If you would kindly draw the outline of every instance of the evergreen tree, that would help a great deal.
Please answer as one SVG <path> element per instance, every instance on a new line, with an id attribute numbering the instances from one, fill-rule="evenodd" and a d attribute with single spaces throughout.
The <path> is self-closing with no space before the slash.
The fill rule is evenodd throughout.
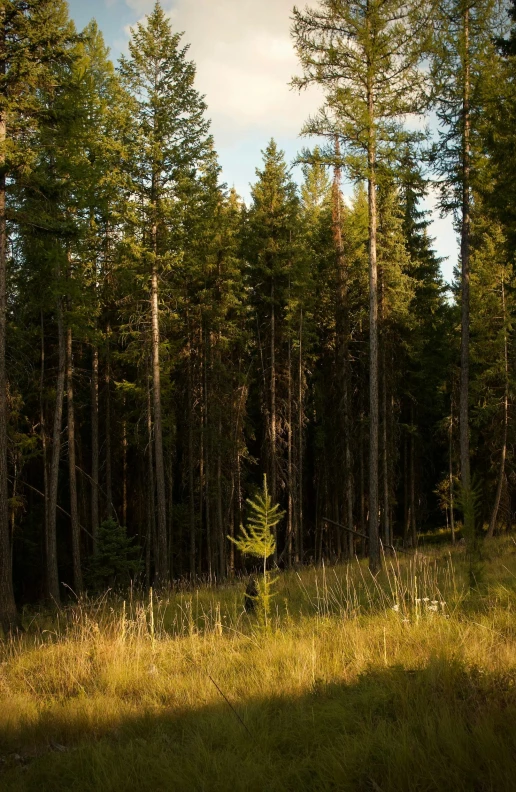
<path id="1" fill-rule="evenodd" d="M 39 105 L 38 88 L 46 84 L 51 73 L 53 64 L 67 58 L 67 44 L 73 31 L 68 22 L 66 4 L 60 0 L 7 0 L 0 9 L 0 621 L 5 631 L 12 628 L 17 622 L 12 585 L 11 560 L 8 515 L 7 410 L 6 333 L 7 307 L 6 279 L 7 259 L 7 235 L 6 194 L 7 186 L 20 172 L 30 167 L 30 154 L 27 150 L 27 144 L 38 118 Z"/>
<path id="2" fill-rule="evenodd" d="M 150 272 L 151 358 L 154 444 L 157 502 L 157 527 L 156 570 L 158 582 L 164 585 L 169 578 L 167 534 L 165 472 L 161 389 L 159 280 L 179 258 L 182 252 L 174 244 L 175 225 L 181 222 L 181 199 L 187 195 L 201 163 L 210 153 L 211 142 L 208 133 L 208 123 L 203 116 L 206 106 L 194 86 L 195 66 L 186 59 L 188 47 L 181 47 L 181 34 L 172 32 L 171 25 L 159 3 L 155 4 L 153 12 L 133 29 L 129 47 L 129 58 L 121 57 L 120 72 L 124 84 L 134 99 L 135 111 L 133 188 L 137 199 L 138 224 L 135 236 L 138 257 L 143 267 L 148 267 Z"/>
<path id="3" fill-rule="evenodd" d="M 293 81 L 300 89 L 312 83 L 323 85 L 327 100 L 318 115 L 308 121 L 303 130 L 305 134 L 336 134 L 348 155 L 347 163 L 354 173 L 367 180 L 369 203 L 369 265 L 370 299 L 369 334 L 370 346 L 370 398 L 369 421 L 370 454 L 369 485 L 369 541 L 371 569 L 376 572 L 381 564 L 378 518 L 379 504 L 378 474 L 379 434 L 377 219 L 376 196 L 378 167 L 388 159 L 390 147 L 400 141 L 400 120 L 408 113 L 418 112 L 423 106 L 423 72 L 418 68 L 422 55 L 421 44 L 427 22 L 424 4 L 360 0 L 351 3 L 338 0 L 323 0 L 318 9 L 304 11 L 294 8 L 293 35 L 297 52 L 303 69 L 303 76 Z"/>

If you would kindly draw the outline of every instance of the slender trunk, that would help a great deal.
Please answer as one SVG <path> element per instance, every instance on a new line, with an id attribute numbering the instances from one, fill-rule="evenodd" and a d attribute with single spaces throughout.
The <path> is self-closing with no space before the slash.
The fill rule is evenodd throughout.
<path id="1" fill-rule="evenodd" d="M 155 532 L 155 491 L 153 453 L 153 437 L 152 414 L 150 383 L 148 379 L 147 386 L 147 429 L 148 437 L 147 460 L 147 469 L 148 481 L 147 492 L 148 496 L 147 511 L 146 559 L 146 585 L 149 589 L 151 582 L 151 566 L 152 556 L 156 551 L 156 547 L 154 542 Z"/>
<path id="2" fill-rule="evenodd" d="M 364 414 L 362 413 L 360 417 L 360 426 L 359 449 L 360 459 L 359 457 L 360 477 L 360 526 L 362 534 L 366 534 L 366 494 L 365 471 L 365 452 L 364 423 Z M 362 554 L 365 558 L 366 552 L 366 540 L 362 538 L 361 547 L 362 545 Z"/>
<path id="3" fill-rule="evenodd" d="M 369 86 L 368 93 L 369 136 L 368 149 L 368 196 L 369 218 L 369 302 L 370 366 L 370 375 L 369 466 L 369 561 L 371 572 L 376 573 L 381 567 L 381 561 L 378 516 L 379 501 L 378 492 L 379 413 L 378 370 L 378 295 L 376 239 L 377 231 L 376 184 L 376 155 L 374 105 L 372 90 Z"/>
<path id="4" fill-rule="evenodd" d="M 219 409 L 218 424 L 218 436 L 217 459 L 217 514 L 219 541 L 219 573 L 222 579 L 226 573 L 226 555 L 225 551 L 226 545 L 224 528 L 223 509 L 222 478 L 222 424 Z"/>
<path id="5" fill-rule="evenodd" d="M 415 437 L 414 414 L 414 409 L 412 405 L 411 410 L 411 422 L 412 428 L 410 440 L 410 516 L 409 518 L 411 530 L 411 541 L 414 549 L 417 547 L 417 534 L 416 519 L 415 496 Z"/>
<path id="6" fill-rule="evenodd" d="M 201 393 L 200 404 L 200 422 L 201 428 L 199 442 L 199 450 L 198 454 L 199 468 L 199 546 L 197 550 L 198 562 L 197 561 L 198 574 L 202 575 L 202 547 L 203 525 L 207 531 L 204 517 L 206 513 L 205 490 L 205 462 L 206 422 L 205 418 L 207 411 L 206 383 L 205 370 L 205 351 L 204 347 L 202 327 L 201 326 L 200 343 L 199 347 L 201 355 L 199 366 L 199 385 Z M 206 531 L 206 555 L 209 578 L 211 579 L 212 572 L 211 537 Z M 191 526 L 195 524 L 195 514 L 192 495 L 190 502 L 191 507 L 190 516 Z M 193 493 L 193 475 L 189 483 Z M 190 445 L 190 433 L 189 435 L 189 447 Z M 193 420 L 190 415 L 189 420 Z"/>
<path id="7" fill-rule="evenodd" d="M 464 13 L 464 65 L 463 103 L 462 180 L 462 216 L 461 239 L 461 263 L 462 267 L 461 286 L 461 368 L 460 391 L 460 446 L 461 480 L 463 488 L 468 490 L 470 486 L 469 420 L 468 415 L 469 391 L 469 323 L 470 301 L 470 147 L 470 72 L 469 49 L 469 7 L 466 6 Z"/>
<path id="8" fill-rule="evenodd" d="M 91 478 L 91 529 L 93 540 L 93 554 L 97 549 L 97 532 L 99 524 L 99 354 L 97 345 L 94 345 L 92 352 L 91 402 L 91 443 L 92 447 Z"/>
<path id="9" fill-rule="evenodd" d="M 157 580 L 159 586 L 164 586 L 168 583 L 166 503 L 165 476 L 164 466 L 162 417 L 161 402 L 161 385 L 159 349 L 160 340 L 159 329 L 158 282 L 157 262 L 154 257 L 151 275 L 151 309 L 152 331 L 152 370 L 153 392 L 154 430 L 154 443 L 156 478 L 157 506 L 157 539 L 158 545 L 157 562 Z M 154 225 L 153 230 L 154 239 L 156 235 L 156 229 Z"/>
<path id="10" fill-rule="evenodd" d="M 208 561 L 209 579 L 212 579 L 213 570 L 215 566 L 214 552 L 212 539 L 211 518 L 211 452 L 211 448 L 209 428 L 209 408 L 207 395 L 208 391 L 208 376 L 207 355 L 205 356 L 204 377 L 205 405 L 204 415 L 205 443 L 205 507 L 206 525 L 207 547 L 209 556 Z"/>
<path id="11" fill-rule="evenodd" d="M 294 504 L 293 463 L 292 455 L 293 450 L 292 431 L 292 348 L 291 340 L 289 337 L 288 346 L 288 393 L 287 397 L 288 401 L 287 408 L 287 459 L 288 497 L 287 520 L 287 564 L 289 568 L 292 566 L 293 550 L 294 518 L 293 514 Z"/>
<path id="12" fill-rule="evenodd" d="M 66 347 L 62 311 L 62 303 L 60 298 L 57 307 L 58 337 L 58 370 L 55 405 L 49 490 L 48 531 L 46 546 L 47 572 L 47 594 L 59 606 L 60 598 L 57 556 L 57 507 L 62 419 L 66 369 Z"/>
<path id="13" fill-rule="evenodd" d="M 503 424 L 502 445 L 499 476 L 496 493 L 487 534 L 489 538 L 493 537 L 496 526 L 505 475 L 505 469 L 507 449 L 508 423 L 509 380 L 508 359 L 508 347 L 506 321 L 506 312 L 504 283 L 502 278 L 502 302 L 504 329 L 504 389 L 503 412 Z"/>
<path id="14" fill-rule="evenodd" d="M 5 161 L 6 121 L 4 107 L 0 105 L 0 624 L 6 633 L 18 625 L 18 618 L 14 596 L 13 586 L 9 529 L 8 498 L 8 458 L 7 435 L 8 413 L 7 400 L 6 345 L 7 313 L 7 289 L 6 278 L 7 274 L 6 247 L 6 184 Z M 5 58 L 1 59 L 2 52 L 5 48 L 4 7 L 0 12 L 0 76 L 5 76 L 6 69 Z"/>
<path id="15" fill-rule="evenodd" d="M 125 528 L 127 525 L 127 483 L 128 473 L 127 450 L 128 445 L 127 436 L 127 422 L 124 416 L 122 424 L 122 474 L 123 478 L 122 483 L 122 523 Z M 125 407 L 125 401 L 124 403 L 124 409 Z"/>
<path id="16" fill-rule="evenodd" d="M 454 493 L 453 489 L 454 485 L 453 478 L 453 398 L 451 404 L 451 409 L 449 431 L 449 491 L 450 513 L 450 521 L 452 544 L 455 544 L 456 538 L 455 533 L 454 510 Z"/>
<path id="17" fill-rule="evenodd" d="M 303 433 L 304 421 L 303 398 L 303 351 L 302 347 L 303 333 L 303 308 L 300 309 L 299 332 L 299 355 L 298 378 L 298 477 L 299 481 L 298 492 L 298 516 L 296 536 L 296 563 L 302 563 L 304 556 L 304 535 L 303 512 Z"/>
<path id="18" fill-rule="evenodd" d="M 335 137 L 335 153 L 337 161 L 334 171 L 332 214 L 333 234 L 336 256 L 337 286 L 337 310 L 336 321 L 337 343 L 337 367 L 340 384 L 340 424 L 342 436 L 343 456 L 341 466 L 343 471 L 344 493 L 344 515 L 343 524 L 350 530 L 344 531 L 343 542 L 347 551 L 345 555 L 352 557 L 354 550 L 352 530 L 353 526 L 353 491 L 350 434 L 351 427 L 349 398 L 350 394 L 349 381 L 350 372 L 349 357 L 349 306 L 347 277 L 342 232 L 342 201 L 340 188 L 341 170 L 338 161 L 340 155 L 339 138 Z M 336 518 L 339 522 L 341 517 L 337 514 Z"/>
<path id="19" fill-rule="evenodd" d="M 388 440 L 387 409 L 387 377 L 385 359 L 385 348 L 382 349 L 382 461 L 383 497 L 384 545 L 391 545 L 390 534 L 390 513 L 389 490 Z"/>
<path id="20" fill-rule="evenodd" d="M 194 457 L 194 447 L 193 424 L 194 419 L 193 406 L 194 401 L 193 388 L 192 357 L 192 343 L 190 339 L 189 344 L 189 352 L 187 360 L 187 380 L 188 420 L 188 475 L 189 497 L 189 567 L 190 575 L 193 581 L 195 575 L 196 535 L 195 500 L 194 473 L 195 462 Z"/>
<path id="21" fill-rule="evenodd" d="M 73 363 L 72 330 L 69 326 L 67 330 L 66 351 L 67 408 L 69 476 L 70 506 L 72 541 L 72 555 L 74 588 L 76 595 L 81 594 L 83 587 L 80 547 L 80 530 L 78 510 L 76 460 L 74 395 L 73 384 Z"/>
<path id="22" fill-rule="evenodd" d="M 107 517 L 111 518 L 113 514 L 112 472 L 112 455 L 111 418 L 111 351 L 110 347 L 111 343 L 111 328 L 109 320 L 107 327 L 106 358 L 106 371 L 105 375 L 106 395 L 106 417 L 105 421 L 106 435 L 106 488 L 107 510 Z"/>
<path id="23" fill-rule="evenodd" d="M 48 487 L 48 448 L 46 428 L 44 397 L 45 357 L 45 343 L 44 320 L 43 310 L 41 312 L 41 354 L 40 377 L 40 428 L 42 448 L 43 479 L 44 483 L 44 532 L 45 554 L 46 556 L 46 538 L 48 535 L 48 500 L 49 496 Z"/>
<path id="24" fill-rule="evenodd" d="M 270 375 L 270 429 L 271 435 L 270 439 L 271 451 L 271 492 L 272 502 L 275 503 L 277 494 L 277 427 L 276 404 L 276 330 L 275 326 L 276 322 L 275 307 L 275 287 L 273 281 L 271 287 L 271 328 L 270 351 L 271 364 Z M 277 564 L 278 556 L 277 526 L 274 530 L 276 540 L 275 545 L 274 560 Z"/>

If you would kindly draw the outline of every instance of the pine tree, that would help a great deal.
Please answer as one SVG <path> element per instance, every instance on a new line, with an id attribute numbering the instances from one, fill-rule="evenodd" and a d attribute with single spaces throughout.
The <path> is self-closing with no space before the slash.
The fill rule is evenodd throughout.
<path id="1" fill-rule="evenodd" d="M 304 134 L 337 135 L 348 158 L 347 162 L 353 173 L 367 179 L 369 204 L 370 382 L 369 436 L 370 440 L 369 501 L 369 541 L 371 569 L 376 572 L 381 564 L 378 518 L 379 502 L 378 476 L 379 434 L 377 219 L 376 196 L 378 166 L 389 157 L 389 148 L 400 139 L 400 118 L 423 109 L 423 72 L 418 68 L 422 55 L 422 41 L 427 23 L 425 4 L 408 3 L 400 4 L 399 0 L 359 0 L 349 3 L 342 0 L 322 0 L 319 9 L 303 11 L 294 8 L 293 35 L 297 52 L 303 69 L 303 76 L 295 79 L 293 84 L 301 88 L 313 83 L 323 85 L 327 100 L 318 115 L 308 121 L 303 130 Z"/>
<path id="2" fill-rule="evenodd" d="M 256 368 L 261 380 L 261 414 L 263 418 L 263 448 L 266 455 L 272 500 L 278 499 L 281 490 L 287 490 L 287 498 L 291 494 L 293 507 L 292 478 L 289 474 L 289 448 L 292 454 L 292 345 L 293 303 L 304 291 L 303 257 L 300 252 L 301 230 L 297 189 L 289 175 L 283 154 L 272 139 L 263 154 L 264 164 L 262 171 L 257 170 L 258 180 L 252 189 L 252 202 L 247 218 L 245 252 L 249 265 L 249 283 L 257 341 L 256 356 Z M 287 552 L 293 530 L 293 517 L 289 511 L 287 534 Z"/>
<path id="3" fill-rule="evenodd" d="M 12 628 L 17 622 L 12 583 L 11 560 L 8 520 L 7 406 L 6 337 L 6 279 L 7 257 L 6 191 L 8 182 L 30 166 L 30 153 L 27 149 L 27 143 L 36 124 L 39 110 L 37 89 L 45 84 L 54 64 L 66 58 L 66 50 L 72 31 L 67 19 L 66 4 L 60 0 L 7 0 L 0 9 L 0 621 L 5 631 Z"/>
<path id="4" fill-rule="evenodd" d="M 461 483 L 467 490 L 470 486 L 469 407 L 470 272 L 471 197 L 477 176 L 478 157 L 481 153 L 479 143 L 479 119 L 485 102 L 484 81 L 494 59 L 494 41 L 496 29 L 496 7 L 492 0 L 446 0 L 440 4 L 437 19 L 433 58 L 434 89 L 437 99 L 437 114 L 440 126 L 439 140 L 434 149 L 433 162 L 440 180 L 441 194 L 441 208 L 445 211 L 453 211 L 461 242 L 461 367 L 459 416 Z"/>
<path id="5" fill-rule="evenodd" d="M 211 142 L 208 133 L 208 123 L 204 118 L 205 104 L 194 86 L 195 66 L 185 58 L 189 47 L 181 47 L 181 34 L 172 32 L 170 23 L 160 5 L 156 3 L 153 12 L 133 29 L 129 47 L 129 58 L 121 57 L 120 72 L 124 85 L 134 98 L 136 108 L 134 190 L 138 198 L 139 224 L 136 241 L 141 264 L 150 270 L 151 357 L 154 445 L 157 495 L 157 558 L 156 571 L 159 584 L 164 585 L 169 578 L 165 475 L 161 389 L 159 280 L 181 253 L 174 245 L 173 227 L 180 219 L 181 205 L 176 203 L 177 199 L 184 196 L 195 179 L 197 168 L 210 153 Z"/>

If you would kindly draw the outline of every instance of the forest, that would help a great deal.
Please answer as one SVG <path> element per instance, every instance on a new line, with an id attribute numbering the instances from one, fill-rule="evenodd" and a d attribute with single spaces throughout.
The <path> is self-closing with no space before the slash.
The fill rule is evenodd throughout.
<path id="1" fill-rule="evenodd" d="M 289 161 L 277 142 L 280 119 L 272 117 L 248 199 L 225 185 L 206 99 L 199 90 L 187 32 L 175 28 L 177 3 L 157 3 L 131 29 L 126 53 L 114 64 L 96 21 L 78 31 L 65 0 L 0 0 L 0 789 L 16 792 L 514 792 L 516 773 L 516 433 L 513 402 L 516 368 L 516 0 L 315 0 L 290 12 L 290 34 L 298 65 L 289 86 L 297 100 L 320 96 L 301 130 L 296 161 Z M 442 239 L 434 239 L 436 211 L 450 220 L 461 249 L 449 283 Z"/>
<path id="2" fill-rule="evenodd" d="M 114 65 L 95 21 L 78 33 L 62 0 L 2 0 L 0 18 L 0 618 L 6 632 L 19 623 L 19 606 L 46 600 L 57 606 L 70 596 L 126 583 L 162 589 L 186 579 L 220 581 L 246 567 L 233 541 L 266 472 L 271 497 L 286 514 L 278 527 L 274 561 L 281 569 L 368 555 L 373 572 L 379 569 L 385 549 L 416 547 L 422 533 L 445 527 L 451 539 L 471 544 L 513 528 L 516 490 L 513 422 L 516 207 L 516 7 L 487 0 L 444 0 L 438 3 L 321 0 L 316 8 L 293 9 L 291 32 L 300 67 L 291 89 L 320 85 L 325 98 L 300 131 L 308 144 L 299 151 L 300 184 L 273 139 L 265 143 L 248 206 L 222 183 L 205 101 L 196 88 L 186 35 L 176 32 L 160 4 L 132 30 L 127 53 Z M 443 213 L 452 213 L 461 256 L 451 285 L 443 280 L 423 201 L 432 190 Z M 342 197 L 343 179 L 355 185 L 352 200 Z"/>

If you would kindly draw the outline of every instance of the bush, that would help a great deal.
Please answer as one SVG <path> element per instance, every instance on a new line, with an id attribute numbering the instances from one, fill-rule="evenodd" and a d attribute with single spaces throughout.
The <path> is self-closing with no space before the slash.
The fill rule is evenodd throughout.
<path id="1" fill-rule="evenodd" d="M 104 590 L 108 588 L 126 588 L 141 570 L 141 562 L 139 558 L 140 548 L 134 544 L 134 539 L 127 536 L 127 529 L 111 518 L 106 520 L 99 526 L 97 536 L 97 548 L 95 553 L 92 557 L 87 572 L 87 580 L 90 587 L 95 590 Z"/>

